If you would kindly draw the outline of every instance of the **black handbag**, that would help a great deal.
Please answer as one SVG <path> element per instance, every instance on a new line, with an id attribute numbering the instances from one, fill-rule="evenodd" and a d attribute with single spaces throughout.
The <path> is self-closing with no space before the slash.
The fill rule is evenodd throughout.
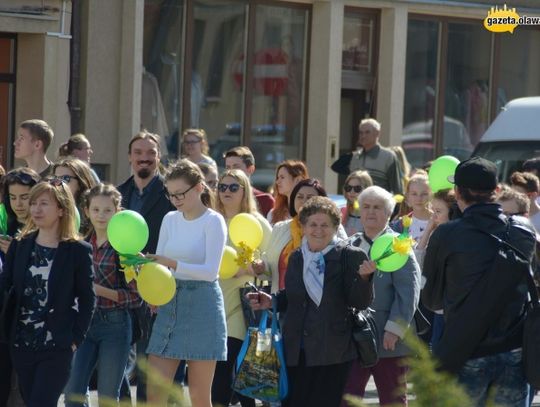
<path id="1" fill-rule="evenodd" d="M 253 311 L 246 296 L 249 293 L 255 292 L 258 290 L 270 294 L 270 285 L 263 286 L 261 280 L 259 283 L 257 278 L 254 278 L 253 284 L 249 282 L 243 287 L 239 288 L 239 293 L 241 301 L 242 310 L 245 322 L 247 327 L 255 327 L 259 326 L 262 314 L 262 310 Z"/>
<path id="2" fill-rule="evenodd" d="M 16 294 L 13 286 L 8 290 L 6 290 L 2 298 L 2 302 L 0 310 L 0 342 L 4 343 L 8 343 L 10 336 L 10 331 L 11 331 L 16 308 Z"/>
<path id="3" fill-rule="evenodd" d="M 369 308 L 365 310 L 361 310 L 351 309 L 351 315 L 353 324 L 352 333 L 353 340 L 358 354 L 358 360 L 362 367 L 371 367 L 377 364 L 378 360 L 378 333 L 374 317 L 375 310 Z"/>

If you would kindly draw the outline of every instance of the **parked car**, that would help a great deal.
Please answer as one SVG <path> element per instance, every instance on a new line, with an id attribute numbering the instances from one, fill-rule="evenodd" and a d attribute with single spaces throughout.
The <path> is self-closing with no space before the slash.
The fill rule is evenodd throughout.
<path id="1" fill-rule="evenodd" d="M 540 97 L 527 97 L 513 100 L 506 105 L 483 135 L 473 154 L 490 160 L 497 164 L 499 180 L 507 181 L 510 175 L 515 171 L 521 170 L 523 162 L 528 159 L 540 156 Z"/>
<path id="2" fill-rule="evenodd" d="M 403 129 L 402 142 L 402 146 L 406 154 L 408 160 L 413 168 L 420 168 L 427 162 L 433 159 L 434 155 L 434 146 L 432 138 L 433 130 L 433 120 L 415 122 L 407 124 Z M 443 149 L 443 155 L 451 155 L 461 160 L 468 158 L 473 150 L 467 130 L 461 121 L 445 116 L 443 134 L 444 134 Z"/>

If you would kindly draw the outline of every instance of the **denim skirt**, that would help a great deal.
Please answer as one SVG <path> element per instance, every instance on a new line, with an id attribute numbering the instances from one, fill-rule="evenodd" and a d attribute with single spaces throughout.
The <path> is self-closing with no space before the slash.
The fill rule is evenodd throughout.
<path id="1" fill-rule="evenodd" d="M 157 316 L 153 326 L 147 353 L 167 358 L 183 360 L 212 360 L 225 361 L 227 357 L 227 335 L 224 305 L 222 292 L 217 280 L 213 282 L 190 280 L 177 280 L 177 288 L 176 293 L 172 300 L 167 304 L 158 308 Z"/>

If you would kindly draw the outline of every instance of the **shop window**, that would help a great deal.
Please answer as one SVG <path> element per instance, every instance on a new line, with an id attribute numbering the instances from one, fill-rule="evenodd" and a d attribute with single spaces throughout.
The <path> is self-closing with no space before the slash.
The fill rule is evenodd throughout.
<path id="1" fill-rule="evenodd" d="M 440 28 L 440 24 L 436 21 L 420 20 L 411 20 L 408 25 L 407 42 L 407 57 L 405 88 L 404 121 L 402 144 L 407 156 L 413 167 L 420 167 L 434 157 L 434 124 L 437 88 L 438 41 Z"/>
<path id="2" fill-rule="evenodd" d="M 469 157 L 473 149 L 489 125 L 489 83 L 491 44 L 491 35 L 481 24 L 461 23 L 449 23 L 448 32 L 446 89 L 444 103 L 443 145 L 444 153 L 452 155 L 462 160 Z"/>
<path id="3" fill-rule="evenodd" d="M 540 76 L 538 70 L 540 63 L 540 30 L 537 28 L 528 28 L 519 26 L 512 35 L 500 35 L 500 57 L 497 71 L 498 85 L 496 92 L 496 115 L 506 103 L 513 99 L 528 96 L 536 96 L 540 95 Z"/>
<path id="4" fill-rule="evenodd" d="M 11 159 L 10 155 L 11 147 L 11 138 L 15 131 L 14 126 L 15 87 L 16 78 L 15 73 L 16 72 L 15 65 L 16 39 L 14 35 L 0 33 L 0 165 L 7 169 L 11 166 Z"/>
<path id="5" fill-rule="evenodd" d="M 233 146 L 246 145 L 253 150 L 257 164 L 257 170 L 252 180 L 255 186 L 266 188 L 273 182 L 275 165 L 286 158 L 301 158 L 303 151 L 307 54 L 309 34 L 310 5 L 252 0 L 145 0 L 144 51 L 145 75 L 150 76 L 160 98 L 165 119 L 162 132 L 142 123 L 143 127 L 167 135 L 170 155 L 182 154 L 178 141 L 182 129 L 190 127 L 204 129 L 208 136 L 211 156 L 223 167 L 223 153 Z M 147 111 L 151 113 L 159 110 L 152 104 Z"/>
<path id="6" fill-rule="evenodd" d="M 190 99 L 190 116 L 183 119 L 187 127 L 203 128 L 207 132 L 212 155 L 221 163 L 223 153 L 229 148 L 240 144 L 241 136 L 244 93 L 243 85 L 245 68 L 245 45 L 247 8 L 242 2 L 217 0 L 196 0 L 194 4 L 194 30 L 192 50 L 192 61 Z"/>
<path id="7" fill-rule="evenodd" d="M 301 158 L 303 128 L 304 94 L 306 67 L 306 29 L 309 15 L 305 9 L 278 7 L 262 5 L 256 7 L 256 23 L 252 69 L 253 77 L 251 92 L 251 124 L 250 143 L 256 157 L 258 170 L 254 175 L 254 183 L 263 187 L 273 183 L 276 165 L 286 159 Z"/>
<path id="8" fill-rule="evenodd" d="M 342 52 L 342 70 L 360 72 L 370 74 L 374 72 L 374 44 L 376 21 L 376 15 L 368 15 L 364 12 L 346 11 L 344 17 L 343 45 Z"/>
<path id="9" fill-rule="evenodd" d="M 182 85 L 183 67 L 185 63 L 183 37 L 183 15 L 185 7 L 184 0 L 145 0 L 143 61 L 144 67 L 142 88 L 141 127 L 158 134 L 166 139 L 170 157 L 174 157 L 178 150 L 178 138 L 181 121 L 182 98 L 183 90 Z"/>

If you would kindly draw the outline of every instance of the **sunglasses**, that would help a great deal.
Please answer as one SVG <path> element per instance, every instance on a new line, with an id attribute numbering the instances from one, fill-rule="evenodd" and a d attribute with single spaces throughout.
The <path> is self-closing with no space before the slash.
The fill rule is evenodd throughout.
<path id="1" fill-rule="evenodd" d="M 237 183 L 228 184 L 220 183 L 218 185 L 218 191 L 224 193 L 229 189 L 231 193 L 236 193 L 242 186 Z"/>
<path id="2" fill-rule="evenodd" d="M 73 179 L 78 179 L 78 177 L 69 175 L 62 175 L 60 176 L 53 176 L 52 179 L 58 179 L 67 184 Z"/>
<path id="3" fill-rule="evenodd" d="M 68 184 L 67 183 L 66 181 L 59 177 L 53 177 L 48 179 L 47 180 L 47 181 L 49 184 L 54 186 L 57 187 L 64 185 Z"/>
<path id="4" fill-rule="evenodd" d="M 362 187 L 358 185 L 354 186 L 350 185 L 345 185 L 344 188 L 345 192 L 351 192 L 353 189 L 355 193 L 360 193 L 363 189 Z"/>
<path id="5" fill-rule="evenodd" d="M 168 193 L 170 192 L 166 191 L 166 194 L 170 201 L 174 200 L 184 200 L 186 196 L 187 193 L 194 188 L 197 184 L 194 184 L 185 191 L 180 193 Z"/>
<path id="6" fill-rule="evenodd" d="M 20 184 L 28 186 L 30 185 L 34 185 L 36 184 L 36 180 L 30 175 L 25 173 L 8 173 L 6 176 L 6 182 L 9 184 Z"/>

